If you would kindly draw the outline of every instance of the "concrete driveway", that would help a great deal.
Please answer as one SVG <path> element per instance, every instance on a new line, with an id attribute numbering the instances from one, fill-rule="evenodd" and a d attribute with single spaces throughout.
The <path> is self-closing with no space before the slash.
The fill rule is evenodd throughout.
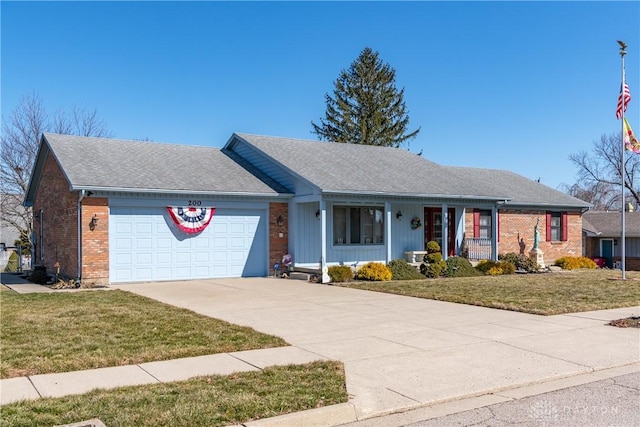
<path id="1" fill-rule="evenodd" d="M 408 409 L 438 402 L 445 402 L 635 363 L 640 362 L 640 330 L 606 326 L 607 321 L 640 314 L 640 307 L 545 317 L 493 309 L 344 288 L 295 280 L 268 278 L 248 279 L 215 279 L 194 281 L 124 284 L 110 287 L 128 291 L 236 324 L 248 326 L 262 332 L 282 337 L 293 346 L 317 354 L 319 358 L 337 359 L 344 362 L 348 394 L 359 419 Z"/>

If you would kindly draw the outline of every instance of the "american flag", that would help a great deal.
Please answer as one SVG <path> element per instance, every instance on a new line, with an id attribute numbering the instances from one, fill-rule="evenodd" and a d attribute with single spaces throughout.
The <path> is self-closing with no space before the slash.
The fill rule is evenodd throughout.
<path id="1" fill-rule="evenodd" d="M 631 99 L 629 88 L 626 81 L 626 76 L 624 76 L 623 81 L 618 99 L 616 113 L 616 118 L 621 120 L 623 112 L 627 110 L 627 106 Z"/>

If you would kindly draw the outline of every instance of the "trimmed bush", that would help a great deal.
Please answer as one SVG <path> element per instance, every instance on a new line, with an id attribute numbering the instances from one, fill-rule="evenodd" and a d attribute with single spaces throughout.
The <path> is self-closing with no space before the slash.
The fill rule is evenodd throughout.
<path id="1" fill-rule="evenodd" d="M 340 265 L 336 265 L 328 267 L 328 274 L 332 282 L 348 282 L 352 280 L 354 276 L 353 271 L 350 266 Z"/>
<path id="2" fill-rule="evenodd" d="M 480 275 L 480 274 L 465 257 L 450 257 L 445 261 L 446 265 L 446 269 L 443 275 L 447 277 L 471 277 Z"/>
<path id="3" fill-rule="evenodd" d="M 435 241 L 429 241 L 426 246 L 426 251 L 430 254 L 435 253 L 439 253 L 441 252 L 441 248 L 439 244 Z"/>
<path id="4" fill-rule="evenodd" d="M 555 260 L 554 265 L 558 266 L 566 270 L 570 270 L 582 268 L 591 269 L 596 269 L 597 265 L 592 259 L 585 257 L 578 257 L 566 256 Z"/>
<path id="5" fill-rule="evenodd" d="M 388 281 L 392 279 L 392 272 L 386 265 L 382 263 L 371 262 L 364 265 L 358 269 L 357 274 L 357 278 L 362 280 L 381 281 Z"/>
<path id="6" fill-rule="evenodd" d="M 475 268 L 479 271 L 486 275 L 492 275 L 515 274 L 515 265 L 509 262 L 505 261 L 481 260 Z"/>
<path id="7" fill-rule="evenodd" d="M 410 280 L 423 279 L 425 278 L 416 268 L 409 264 L 406 260 L 402 259 L 396 259 L 389 262 L 388 266 L 392 273 L 392 280 Z"/>
<path id="8" fill-rule="evenodd" d="M 10 255 L 6 266 L 3 272 L 7 272 L 14 273 L 18 271 L 18 256 L 17 252 L 13 251 Z"/>
<path id="9" fill-rule="evenodd" d="M 536 272 L 538 269 L 536 262 L 534 260 L 523 254 L 519 254 L 512 252 L 511 253 L 501 254 L 497 257 L 501 261 L 505 261 L 509 262 L 513 264 L 517 270 L 521 270 L 525 271 L 529 273 Z"/>

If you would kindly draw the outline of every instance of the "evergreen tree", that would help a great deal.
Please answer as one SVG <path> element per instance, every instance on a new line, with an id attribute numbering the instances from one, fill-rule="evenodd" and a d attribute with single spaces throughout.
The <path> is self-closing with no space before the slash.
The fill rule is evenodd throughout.
<path id="1" fill-rule="evenodd" d="M 333 97 L 326 93 L 325 98 L 327 107 L 325 117 L 320 119 L 321 125 L 311 122 L 313 128 L 312 133 L 316 134 L 320 140 L 357 144 L 398 147 L 406 141 L 416 137 L 421 128 L 407 133 L 409 118 L 403 98 L 405 89 L 398 91 L 395 85 L 395 70 L 380 60 L 378 53 L 367 47 L 360 54 L 347 70 L 342 70 L 334 85 Z"/>

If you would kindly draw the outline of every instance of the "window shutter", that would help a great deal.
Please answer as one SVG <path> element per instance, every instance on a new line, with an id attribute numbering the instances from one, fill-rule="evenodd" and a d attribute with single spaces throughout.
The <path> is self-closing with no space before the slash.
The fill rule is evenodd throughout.
<path id="1" fill-rule="evenodd" d="M 568 239 L 568 217 L 567 212 L 562 212 L 561 215 L 561 221 L 562 233 L 561 240 L 563 241 L 567 241 Z"/>
<path id="2" fill-rule="evenodd" d="M 500 214 L 498 210 L 497 215 L 497 226 L 496 224 L 497 230 L 497 241 L 500 242 Z"/>
<path id="3" fill-rule="evenodd" d="M 474 238 L 479 238 L 480 234 L 480 211 L 476 210 L 475 210 L 473 214 L 473 230 Z"/>
<path id="4" fill-rule="evenodd" d="M 551 212 L 546 212 L 546 241 L 551 241 Z"/>

